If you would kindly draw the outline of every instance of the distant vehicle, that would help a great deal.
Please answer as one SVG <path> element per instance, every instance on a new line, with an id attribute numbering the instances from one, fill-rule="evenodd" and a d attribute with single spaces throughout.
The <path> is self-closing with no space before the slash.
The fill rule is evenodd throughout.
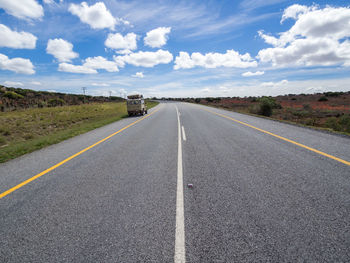
<path id="1" fill-rule="evenodd" d="M 138 95 L 129 95 L 127 101 L 127 107 L 128 115 L 130 116 L 140 114 L 142 115 L 147 114 L 147 106 L 146 106 L 142 95 L 136 94 Z"/>

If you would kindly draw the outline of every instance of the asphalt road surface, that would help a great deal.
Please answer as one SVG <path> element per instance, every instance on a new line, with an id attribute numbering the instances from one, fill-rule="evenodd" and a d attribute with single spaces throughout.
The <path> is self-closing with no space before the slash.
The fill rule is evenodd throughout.
<path id="1" fill-rule="evenodd" d="M 128 118 L 5 163 L 0 165 L 0 262 L 239 262 L 350 262 L 350 138 L 264 119 L 192 104 L 178 103 L 161 103 L 144 116 Z"/>

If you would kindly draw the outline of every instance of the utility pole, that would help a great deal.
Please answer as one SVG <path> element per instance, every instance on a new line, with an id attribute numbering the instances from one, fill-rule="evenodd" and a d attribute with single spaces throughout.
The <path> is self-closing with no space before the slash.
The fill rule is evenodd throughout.
<path id="1" fill-rule="evenodd" d="M 112 91 L 109 91 L 109 97 L 111 97 Z"/>
<path id="2" fill-rule="evenodd" d="M 85 102 L 85 96 L 87 87 L 86 89 L 86 87 L 82 87 L 83 92 L 84 96 L 84 104 Z"/>

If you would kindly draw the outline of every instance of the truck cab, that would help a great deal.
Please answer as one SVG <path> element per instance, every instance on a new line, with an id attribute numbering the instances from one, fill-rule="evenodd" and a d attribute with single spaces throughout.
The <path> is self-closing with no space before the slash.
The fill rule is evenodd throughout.
<path id="1" fill-rule="evenodd" d="M 147 107 L 145 104 L 145 102 L 142 95 L 136 94 L 138 95 L 129 95 L 127 101 L 127 107 L 128 115 L 131 116 L 140 114 L 141 115 L 147 114 Z"/>

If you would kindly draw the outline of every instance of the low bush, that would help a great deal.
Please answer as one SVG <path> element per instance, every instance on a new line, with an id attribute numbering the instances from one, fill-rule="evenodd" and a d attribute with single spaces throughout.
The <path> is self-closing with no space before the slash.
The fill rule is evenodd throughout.
<path id="1" fill-rule="evenodd" d="M 292 110 L 291 113 L 295 116 L 301 118 L 309 117 L 311 115 L 309 111 L 301 110 Z"/>
<path id="2" fill-rule="evenodd" d="M 263 97 L 258 100 L 259 102 L 259 107 L 258 114 L 265 116 L 271 116 L 272 114 L 272 110 L 275 109 L 281 109 L 282 107 L 278 102 L 277 104 L 276 100 L 270 97 Z"/>
<path id="3" fill-rule="evenodd" d="M 326 127 L 330 128 L 336 131 L 341 131 L 342 129 L 342 128 L 338 121 L 336 117 L 332 117 L 328 119 L 325 124 L 326 124 Z"/>
<path id="4" fill-rule="evenodd" d="M 350 133 L 350 115 L 344 115 L 340 117 L 339 120 L 339 124 L 342 126 L 343 130 L 344 131 Z"/>
<path id="5" fill-rule="evenodd" d="M 319 98 L 318 101 L 323 102 L 324 101 L 328 101 L 327 97 L 325 96 L 323 96 Z"/>
<path id="6" fill-rule="evenodd" d="M 259 114 L 260 106 L 261 105 L 253 104 L 255 105 L 250 105 L 249 108 L 249 112 L 253 114 Z"/>
<path id="7" fill-rule="evenodd" d="M 50 99 L 48 102 L 48 105 L 49 107 L 62 106 L 66 103 L 65 102 L 63 99 L 57 98 L 52 98 L 54 99 Z"/>
<path id="8" fill-rule="evenodd" d="M 6 91 L 3 96 L 11 99 L 15 99 L 15 100 L 23 98 L 23 96 L 13 91 Z"/>
<path id="9" fill-rule="evenodd" d="M 11 133 L 9 130 L 5 129 L 4 130 L 3 128 L 2 133 L 4 136 L 8 136 L 12 134 Z"/>
<path id="10" fill-rule="evenodd" d="M 310 104 L 304 104 L 303 107 L 303 109 L 307 111 L 311 111 L 312 110 L 312 106 L 311 108 Z"/>
<path id="11" fill-rule="evenodd" d="M 42 108 L 48 105 L 43 101 L 39 101 L 41 102 L 38 102 L 37 106 L 39 107 L 37 108 Z"/>
<path id="12" fill-rule="evenodd" d="M 7 144 L 6 143 L 6 141 L 4 137 L 0 136 L 0 146 Z"/>
<path id="13" fill-rule="evenodd" d="M 329 118 L 326 122 L 326 127 L 330 128 L 336 131 L 346 132 L 350 133 L 350 115 L 344 115 L 338 118 L 334 117 Z"/>
<path id="14" fill-rule="evenodd" d="M 325 92 L 324 95 L 328 97 L 338 97 L 340 95 L 345 94 L 342 92 Z"/>

